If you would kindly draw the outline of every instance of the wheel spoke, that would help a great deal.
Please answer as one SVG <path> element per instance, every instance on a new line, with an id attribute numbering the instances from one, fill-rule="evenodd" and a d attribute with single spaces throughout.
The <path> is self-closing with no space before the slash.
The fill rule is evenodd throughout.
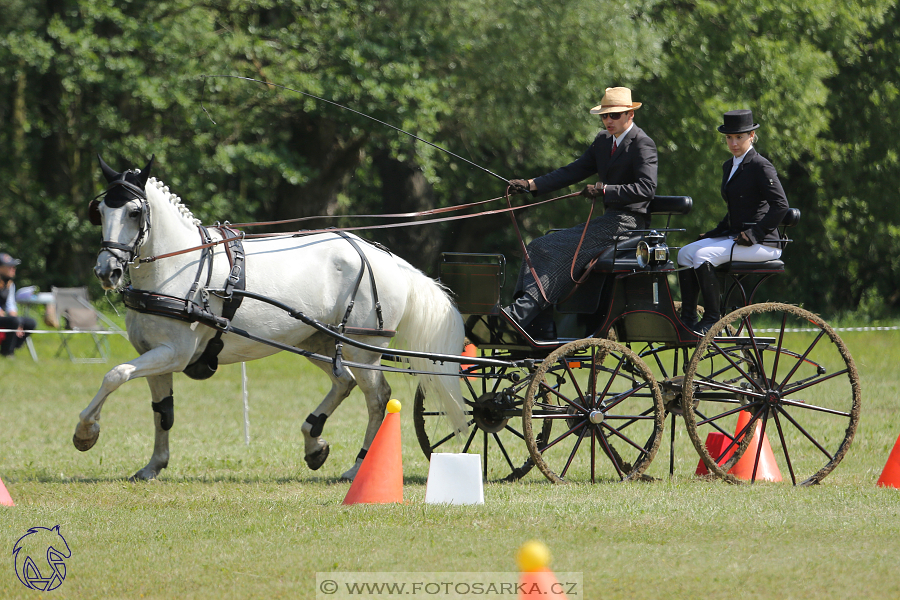
<path id="1" fill-rule="evenodd" d="M 808 379 L 802 383 L 798 382 L 797 386 L 789 386 L 781 391 L 793 393 L 803 390 L 823 382 L 848 373 L 848 369 L 844 369 L 828 375 L 824 377 L 820 377 L 815 379 Z"/>
<path id="2" fill-rule="evenodd" d="M 778 431 L 783 453 L 791 476 L 792 484 L 796 486 L 797 482 L 792 463 L 789 453 L 787 444 L 784 435 L 780 420 L 778 416 L 778 410 L 772 412 Z"/>
<path id="3" fill-rule="evenodd" d="M 477 427 L 473 427 L 470 435 L 462 451 L 463 453 L 467 453 L 476 435 L 479 430 Z"/>
<path id="4" fill-rule="evenodd" d="M 831 454 L 813 437 L 782 407 L 778 407 L 778 409 L 798 430 L 830 460 L 834 459 L 833 455 Z"/>
<path id="5" fill-rule="evenodd" d="M 554 388 L 542 382 L 540 387 L 547 392 L 551 392 L 561 400 L 567 404 L 579 410 L 582 414 L 586 415 L 588 411 L 585 407 L 567 397 Z M 555 405 L 542 403 L 541 406 L 551 407 Z"/>
<path id="6" fill-rule="evenodd" d="M 578 449 L 582 442 L 584 437 L 588 430 L 588 427 L 583 427 L 573 448 L 570 453 L 568 460 L 566 462 L 564 467 L 560 473 L 560 477 L 565 478 L 570 467 L 574 459 Z"/>
<path id="7" fill-rule="evenodd" d="M 525 436 L 520 432 L 509 425 L 507 424 L 504 429 L 508 431 L 520 439 L 524 441 L 525 440 Z"/>
<path id="8" fill-rule="evenodd" d="M 603 427 L 609 430 L 613 434 L 620 438 L 628 444 L 632 446 L 637 449 L 639 453 L 643 454 L 647 454 L 647 450 L 627 437 L 625 436 L 616 429 L 610 426 L 606 422 L 599 424 Z"/>
<path id="9" fill-rule="evenodd" d="M 807 409 L 813 411 L 845 417 L 849 418 L 851 416 L 849 412 L 839 411 L 827 408 L 809 404 L 805 402 L 798 402 L 787 399 L 783 399 L 782 404 L 800 409 Z"/>
<path id="10" fill-rule="evenodd" d="M 771 375 L 771 381 L 775 381 L 777 378 L 777 374 L 779 362 L 783 347 L 783 341 L 786 328 L 787 317 L 787 313 L 783 313 L 782 318 L 781 326 L 779 331 L 779 335 Z"/>
<path id="11" fill-rule="evenodd" d="M 761 430 L 759 436 L 759 443 L 757 443 L 756 453 L 754 459 L 753 468 L 751 474 L 751 483 L 755 483 L 761 454 L 764 445 L 765 435 L 768 418 L 768 411 L 766 410 L 762 418 Z"/>
<path id="12" fill-rule="evenodd" d="M 625 474 L 623 473 L 619 464 L 615 457 L 613 456 L 613 452 L 607 441 L 605 437 L 602 434 L 598 436 L 601 446 L 615 468 L 620 480 L 625 478 Z M 593 479 L 593 472 L 592 477 Z"/>
<path id="13" fill-rule="evenodd" d="M 559 436 L 556 440 L 547 444 L 541 448 L 539 448 L 540 452 L 542 453 L 551 448 L 557 444 L 564 439 L 568 437 L 573 433 L 579 429 L 583 428 L 588 421 L 584 420 Z"/>
<path id="14" fill-rule="evenodd" d="M 516 468 L 509 456 L 503 443 L 497 433 L 491 433 L 494 439 L 506 461 L 511 470 L 515 470 Z"/>
<path id="15" fill-rule="evenodd" d="M 762 404 L 761 402 L 756 402 L 745 405 L 741 405 L 736 408 L 730 410 L 719 414 L 713 417 L 697 422 L 698 426 L 706 424 L 740 412 L 748 408 L 758 406 Z"/>
<path id="16" fill-rule="evenodd" d="M 806 359 L 809 354 L 814 348 L 825 334 L 825 329 L 819 331 L 819 333 L 807 349 L 801 356 L 785 378 L 779 386 L 779 391 L 783 391 L 787 383 L 796 372 Z"/>

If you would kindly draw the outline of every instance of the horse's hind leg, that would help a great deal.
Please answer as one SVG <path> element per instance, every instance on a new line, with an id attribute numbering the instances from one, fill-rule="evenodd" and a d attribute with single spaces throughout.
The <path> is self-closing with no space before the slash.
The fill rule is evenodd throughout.
<path id="1" fill-rule="evenodd" d="M 353 369 L 358 384 L 365 395 L 368 414 L 368 424 L 363 444 L 354 464 L 350 469 L 341 475 L 341 479 L 348 480 L 354 479 L 365 457 L 368 450 L 384 419 L 386 407 L 391 395 L 391 388 L 381 371 L 365 369 Z"/>
<path id="2" fill-rule="evenodd" d="M 326 420 L 349 394 L 356 385 L 355 377 L 345 368 L 339 377 L 335 377 L 330 364 L 317 361 L 310 361 L 327 373 L 332 382 L 332 387 L 321 403 L 307 418 L 301 428 L 304 436 L 305 450 L 305 460 L 310 470 L 317 470 L 324 464 L 330 451 L 329 443 L 321 437 Z"/>
<path id="3" fill-rule="evenodd" d="M 146 377 L 150 388 L 155 428 L 155 437 L 153 453 L 147 465 L 132 476 L 130 481 L 154 479 L 167 466 L 169 457 L 169 432 L 174 422 L 173 390 L 172 386 L 173 378 L 171 373 Z"/>

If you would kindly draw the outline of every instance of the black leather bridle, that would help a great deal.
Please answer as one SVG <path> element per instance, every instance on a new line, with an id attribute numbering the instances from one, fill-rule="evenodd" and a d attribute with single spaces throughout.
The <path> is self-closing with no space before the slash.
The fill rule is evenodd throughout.
<path id="1" fill-rule="evenodd" d="M 118 242 L 105 240 L 101 241 L 101 251 L 109 251 L 121 261 L 122 257 L 116 256 L 115 250 L 125 252 L 127 256 L 124 261 L 125 264 L 130 264 L 138 254 L 150 231 L 150 208 L 145 191 L 138 186 L 128 182 L 125 178 L 127 174 L 135 173 L 131 169 L 120 174 L 118 178 L 110 182 L 108 187 L 91 201 L 89 207 L 89 219 L 91 223 L 98 226 L 102 224 L 99 206 L 102 201 L 112 208 L 119 208 L 129 201 L 139 200 L 141 205 L 141 223 L 135 239 L 131 244 L 125 244 Z M 120 187 L 124 189 L 132 195 L 124 200 L 116 200 L 111 202 L 106 197 L 109 192 Z"/>

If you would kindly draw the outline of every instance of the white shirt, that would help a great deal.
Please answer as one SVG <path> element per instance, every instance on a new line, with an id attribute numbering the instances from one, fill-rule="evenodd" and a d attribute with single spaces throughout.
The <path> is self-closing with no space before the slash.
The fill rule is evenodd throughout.
<path id="1" fill-rule="evenodd" d="M 733 165 L 730 173 L 726 182 L 727 183 L 731 178 L 734 174 L 742 162 L 746 155 L 753 146 L 751 145 L 746 152 L 739 157 L 733 158 Z"/>
<path id="2" fill-rule="evenodd" d="M 617 147 L 618 146 L 617 141 L 627 134 L 634 126 L 634 122 L 632 122 L 632 124 L 623 132 L 618 136 L 613 136 L 614 138 L 614 143 Z"/>

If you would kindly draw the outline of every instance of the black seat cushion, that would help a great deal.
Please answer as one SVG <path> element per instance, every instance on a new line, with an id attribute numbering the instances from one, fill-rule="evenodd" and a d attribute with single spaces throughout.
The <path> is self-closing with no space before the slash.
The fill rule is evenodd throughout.
<path id="1" fill-rule="evenodd" d="M 763 262 L 745 262 L 735 261 L 721 265 L 717 270 L 729 273 L 775 273 L 784 271 L 784 264 L 782 260 L 777 259 Z"/>

